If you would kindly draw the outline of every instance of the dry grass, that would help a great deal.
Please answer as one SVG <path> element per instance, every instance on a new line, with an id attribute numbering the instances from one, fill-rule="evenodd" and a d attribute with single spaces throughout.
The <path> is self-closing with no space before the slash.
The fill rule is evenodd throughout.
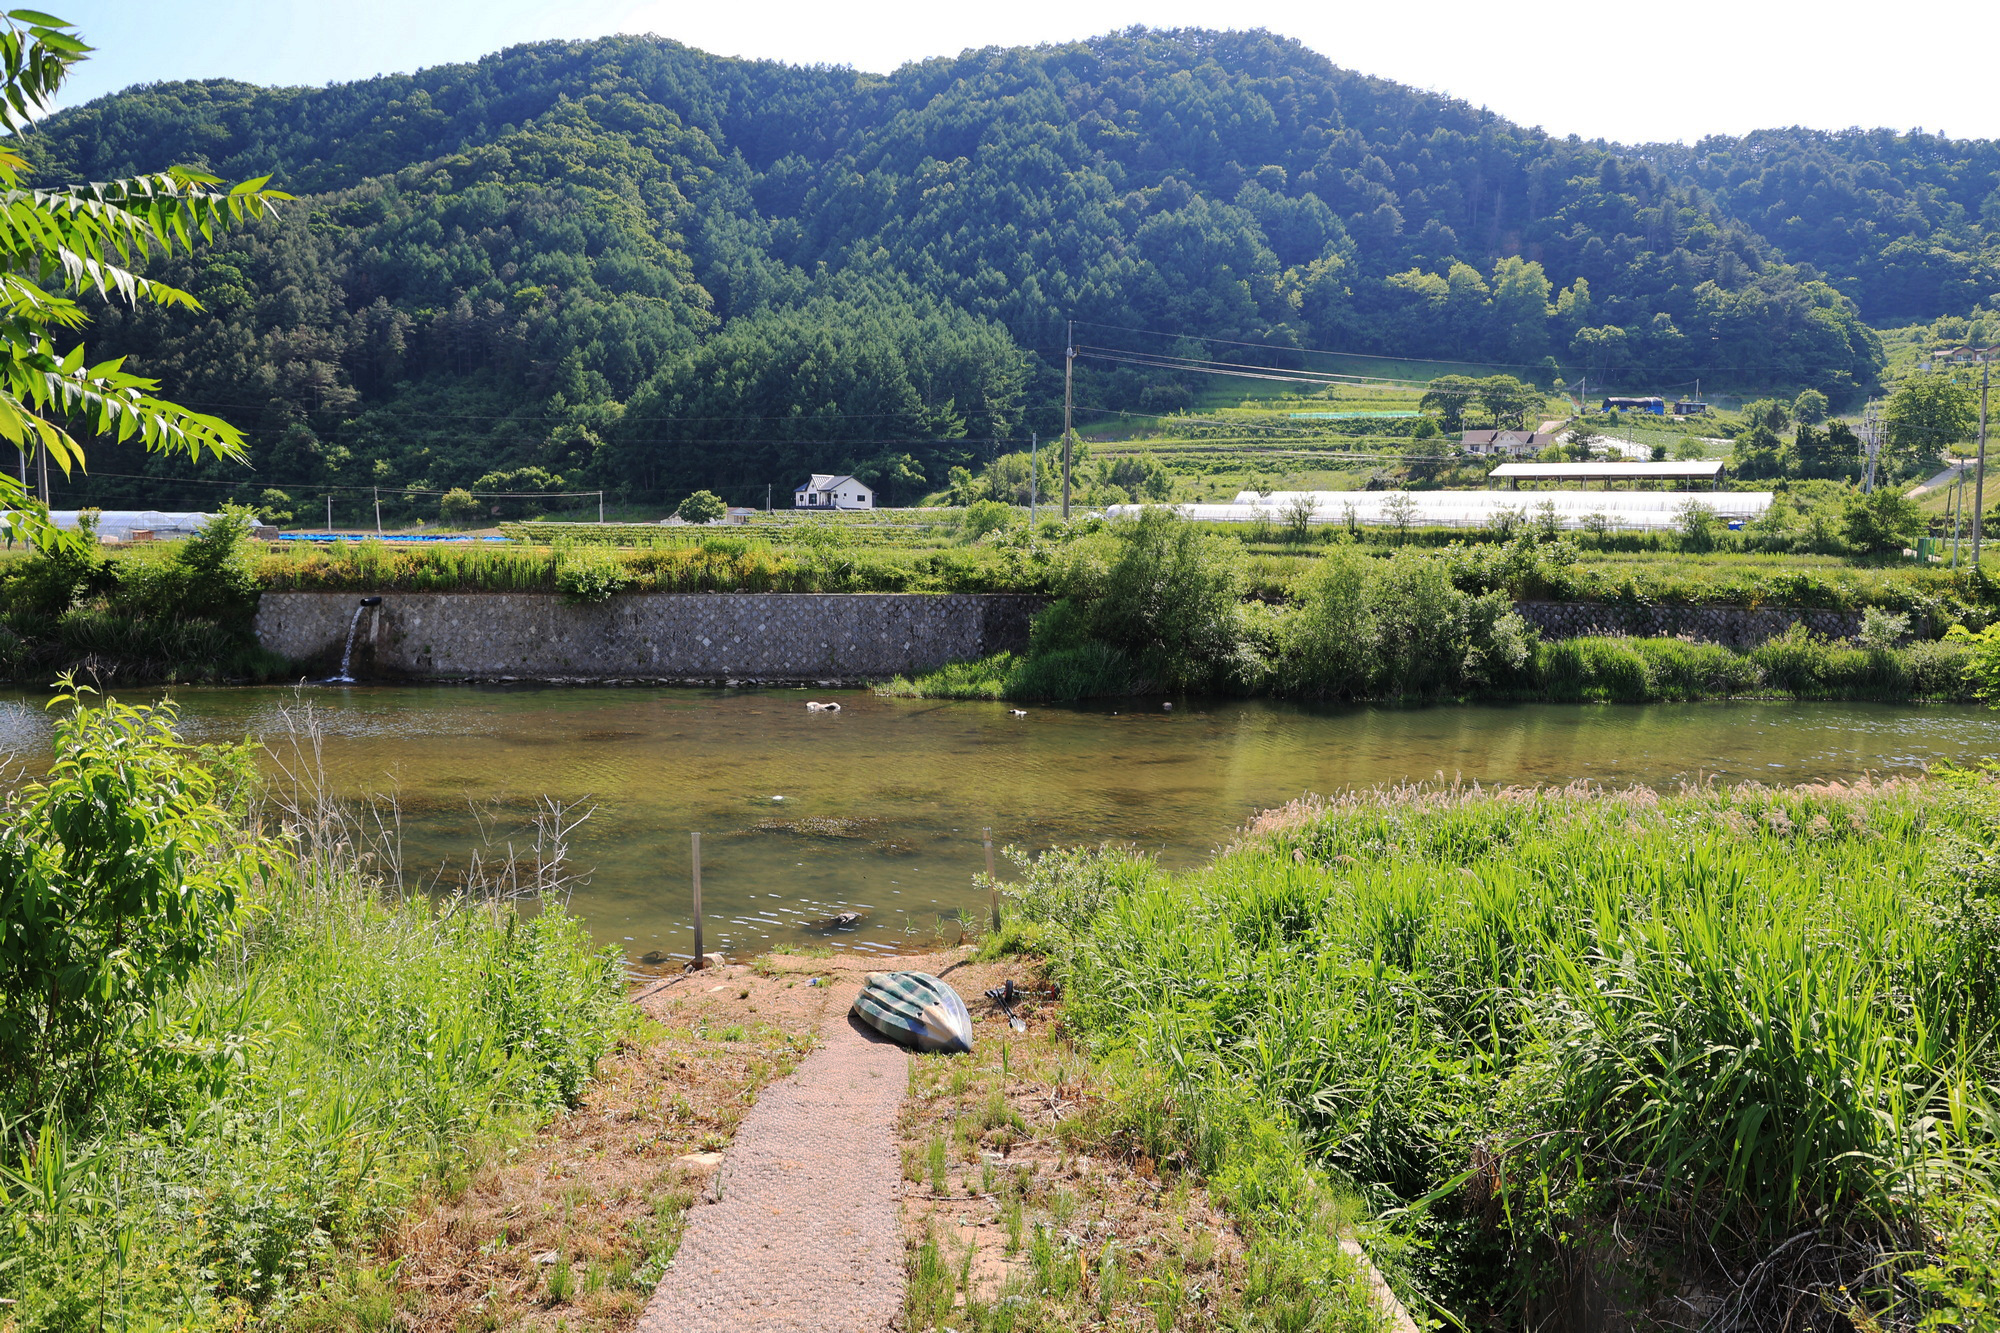
<path id="1" fill-rule="evenodd" d="M 344 1271 L 293 1319 L 301 1328 L 366 1331 L 395 1325 L 413 1332 L 562 1328 L 579 1333 L 620 1333 L 633 1327 L 664 1265 L 677 1247 L 687 1211 L 700 1206 L 712 1164 L 698 1159 L 725 1148 L 764 1085 L 790 1072 L 811 1047 L 830 992 L 807 984 L 811 968 L 778 971 L 766 962 L 764 976 L 738 966 L 692 975 L 640 1000 L 647 1017 L 601 1066 L 581 1105 L 522 1142 L 480 1144 L 463 1173 L 442 1183 L 356 1267 Z"/>

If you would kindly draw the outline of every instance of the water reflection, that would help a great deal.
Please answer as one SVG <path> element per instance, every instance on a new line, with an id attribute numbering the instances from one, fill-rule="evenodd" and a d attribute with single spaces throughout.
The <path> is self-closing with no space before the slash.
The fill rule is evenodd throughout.
<path id="1" fill-rule="evenodd" d="M 1588 781 L 1664 785 L 1701 778 L 1795 782 L 1982 759 L 2000 749 L 2000 715 L 1958 706 L 1735 704 L 1579 707 L 1317 708 L 1255 701 L 1032 709 L 1017 719 L 1006 705 L 902 701 L 841 692 L 842 712 L 808 713 L 804 702 L 832 692 L 349 686 L 330 690 L 179 690 L 188 734 L 199 739 L 284 735 L 287 714 L 309 696 L 323 723 L 325 763 L 343 791 L 395 791 L 402 814 L 406 867 L 452 874 L 478 840 L 475 809 L 524 813 L 541 794 L 597 806 L 574 848 L 593 876 L 574 901 L 600 937 L 634 955 L 688 949 L 689 829 L 702 830 L 708 946 L 738 953 L 823 939 L 812 926 L 845 911 L 861 913 L 859 924 L 823 937 L 838 948 L 887 950 L 953 933 L 952 921 L 985 907 L 971 880 L 982 864 L 980 833 L 1030 849 L 1071 842 L 1129 841 L 1180 867 L 1201 861 L 1255 812 L 1307 792 L 1440 777 L 1494 784 Z M 49 722 L 36 696 L 0 698 L 0 750 L 32 766 L 45 759 Z"/>

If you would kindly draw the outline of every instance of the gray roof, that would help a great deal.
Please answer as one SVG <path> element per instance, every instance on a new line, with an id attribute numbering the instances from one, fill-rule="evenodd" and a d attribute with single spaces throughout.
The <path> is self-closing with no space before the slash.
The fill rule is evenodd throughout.
<path id="1" fill-rule="evenodd" d="M 851 483 L 866 489 L 866 484 L 858 481 L 850 474 L 813 474 L 809 480 L 795 488 L 798 492 L 813 490 L 833 490 Z"/>

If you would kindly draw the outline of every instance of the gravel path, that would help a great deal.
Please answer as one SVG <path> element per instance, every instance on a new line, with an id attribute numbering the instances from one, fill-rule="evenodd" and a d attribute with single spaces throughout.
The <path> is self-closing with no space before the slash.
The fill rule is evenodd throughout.
<path id="1" fill-rule="evenodd" d="M 899 1216 L 901 1174 L 895 1122 L 909 1079 L 907 1053 L 847 1018 L 858 983 L 847 983 L 830 998 L 832 1014 L 820 1029 L 824 1043 L 787 1079 L 766 1089 L 744 1119 L 719 1171 L 720 1202 L 693 1210 L 679 1253 L 640 1317 L 639 1333 L 762 1333 L 767 1330 L 883 1333 L 903 1307 L 904 1263 Z"/>

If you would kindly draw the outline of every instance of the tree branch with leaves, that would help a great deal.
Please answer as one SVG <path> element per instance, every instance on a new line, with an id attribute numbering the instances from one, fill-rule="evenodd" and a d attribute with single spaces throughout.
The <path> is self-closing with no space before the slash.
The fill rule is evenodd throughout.
<path id="1" fill-rule="evenodd" d="M 76 35 L 73 24 L 38 11 L 19 9 L 0 14 L 0 114 L 8 138 L 0 143 L 0 436 L 28 457 L 70 473 L 85 466 L 84 450 L 74 432 L 121 441 L 137 439 L 152 452 L 240 459 L 245 454 L 242 434 L 227 422 L 158 397 L 158 382 L 128 372 L 121 357 L 92 364 L 80 341 L 63 350 L 57 340 L 88 325 L 85 295 L 134 306 L 146 304 L 200 311 L 202 304 L 190 293 L 147 277 L 140 271 L 149 259 L 190 251 L 223 229 L 271 214 L 289 195 L 269 187 L 268 176 L 231 185 L 201 171 L 178 167 L 123 180 L 52 188 L 29 187 L 19 142 L 90 49 Z M 0 505 L 9 533 L 40 545 L 66 540 L 22 478 L 0 469 Z"/>

